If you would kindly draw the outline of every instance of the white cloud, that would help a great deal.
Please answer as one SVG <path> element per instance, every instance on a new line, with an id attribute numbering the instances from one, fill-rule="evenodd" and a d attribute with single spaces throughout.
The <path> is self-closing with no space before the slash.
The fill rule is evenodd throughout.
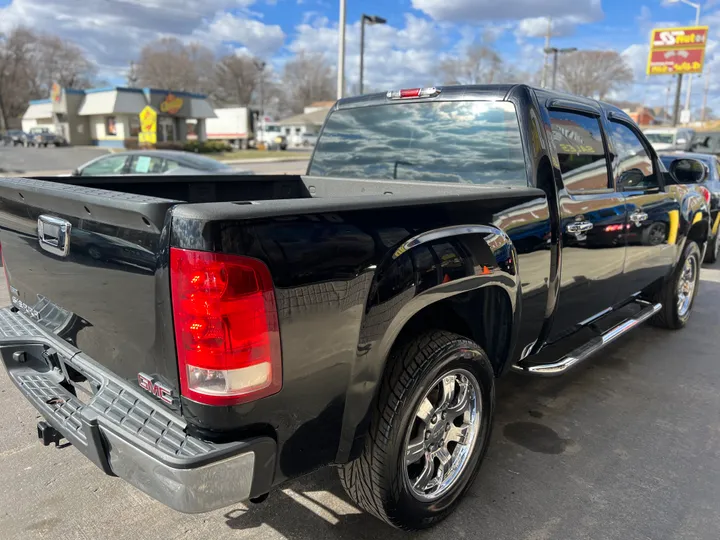
<path id="1" fill-rule="evenodd" d="M 203 43 L 219 52 L 231 51 L 241 45 L 256 54 L 272 54 L 283 44 L 284 36 L 279 26 L 263 24 L 249 9 L 257 0 L 123 0 L 99 0 L 80 2 L 76 0 L 13 0 L 10 4 L 0 9 L 0 31 L 6 31 L 21 24 L 37 31 L 51 33 L 74 42 L 86 51 L 90 59 L 99 66 L 101 78 L 121 78 L 130 60 L 136 58 L 143 45 L 163 36 L 174 36 L 185 41 L 202 39 Z"/>
<path id="2" fill-rule="evenodd" d="M 279 25 L 268 25 L 256 20 L 236 16 L 230 13 L 219 13 L 207 26 L 194 32 L 193 36 L 201 39 L 201 43 L 218 48 L 224 43 L 241 43 L 250 53 L 263 57 L 269 56 L 277 52 L 285 41 L 285 34 Z"/>
<path id="3" fill-rule="evenodd" d="M 578 25 L 590 23 L 597 20 L 586 16 L 569 15 L 571 16 L 556 17 L 552 19 L 552 37 L 565 37 L 574 34 L 575 30 Z M 519 36 L 530 37 L 545 37 L 548 29 L 548 17 L 534 17 L 522 19 L 518 25 L 516 32 Z"/>
<path id="4" fill-rule="evenodd" d="M 447 31 L 442 25 L 407 13 L 404 27 L 396 27 L 389 24 L 366 26 L 365 33 L 364 75 L 365 89 L 375 89 L 380 90 L 408 86 L 439 84 L 437 65 L 447 44 Z M 295 35 L 288 46 L 289 50 L 296 53 L 302 50 L 307 52 L 324 54 L 330 63 L 334 64 L 336 60 L 338 39 L 337 24 L 324 17 L 319 17 L 297 26 Z M 346 27 L 346 49 L 345 74 L 349 89 L 359 81 L 359 54 L 360 24 L 357 22 Z"/>
<path id="5" fill-rule="evenodd" d="M 550 16 L 554 17 L 577 16 L 589 18 L 594 21 L 602 18 L 601 0 L 506 0 L 502 1 L 492 0 L 412 0 L 412 6 L 439 21 L 462 22 L 474 22 L 488 20 L 519 19 Z"/>

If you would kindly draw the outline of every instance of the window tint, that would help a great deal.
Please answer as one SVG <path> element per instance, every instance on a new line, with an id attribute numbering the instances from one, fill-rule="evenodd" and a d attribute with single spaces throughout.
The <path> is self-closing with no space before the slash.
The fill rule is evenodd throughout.
<path id="1" fill-rule="evenodd" d="M 625 189 L 646 189 L 659 186 L 654 172 L 652 160 L 648 154 L 646 149 L 636 134 L 626 125 L 616 122 L 610 122 L 611 136 L 616 154 L 613 165 L 615 179 L 618 186 Z"/>
<path id="2" fill-rule="evenodd" d="M 607 189 L 612 187 L 612 183 L 608 181 L 607 164 L 600 126 L 597 118 L 587 116 L 575 113 L 560 111 L 550 111 L 553 137 L 565 186 L 570 192 L 580 192 L 588 190 Z"/>
<path id="3" fill-rule="evenodd" d="M 390 104 L 334 111 L 329 117 L 311 163 L 310 175 L 362 179 L 396 179 L 422 181 L 527 185 L 524 157 L 516 113 L 513 104 L 506 102 L 470 101 L 466 102 L 437 102 Z"/>
<path id="4" fill-rule="evenodd" d="M 122 174 L 128 156 L 109 156 L 99 160 L 89 165 L 82 169 L 81 174 L 83 176 L 103 175 Z"/>

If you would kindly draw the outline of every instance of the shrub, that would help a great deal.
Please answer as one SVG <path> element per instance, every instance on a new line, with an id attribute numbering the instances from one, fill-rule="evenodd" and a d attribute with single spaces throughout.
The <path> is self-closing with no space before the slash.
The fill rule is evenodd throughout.
<path id="1" fill-rule="evenodd" d="M 139 147 L 139 143 L 138 138 L 128 138 L 124 139 L 124 148 L 128 150 L 137 150 Z"/>

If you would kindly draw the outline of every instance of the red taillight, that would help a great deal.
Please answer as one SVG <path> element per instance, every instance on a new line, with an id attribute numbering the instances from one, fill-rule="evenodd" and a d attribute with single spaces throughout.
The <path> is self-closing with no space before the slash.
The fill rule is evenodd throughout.
<path id="1" fill-rule="evenodd" d="M 698 189 L 700 190 L 707 204 L 710 204 L 711 199 L 711 195 L 710 191 L 706 188 L 702 186 L 701 185 Z"/>
<path id="2" fill-rule="evenodd" d="M 420 88 L 417 88 L 413 89 L 401 89 L 400 92 L 400 98 L 410 98 L 419 97 L 421 89 Z"/>
<path id="3" fill-rule="evenodd" d="M 620 231 L 624 229 L 630 229 L 631 225 L 629 224 L 625 225 L 621 224 L 618 224 L 614 225 L 609 225 L 604 228 L 605 232 L 615 232 Z"/>
<path id="4" fill-rule="evenodd" d="M 404 89 L 393 91 L 388 91 L 386 95 L 388 99 L 402 99 L 411 98 L 430 97 L 434 97 L 440 94 L 441 90 L 434 87 L 427 88 L 422 88 Z"/>
<path id="5" fill-rule="evenodd" d="M 182 396 L 207 405 L 229 405 L 255 400 L 278 392 L 282 386 L 281 357 L 277 312 L 272 280 L 268 268 L 259 260 L 238 256 L 170 248 L 170 274 L 175 333 Z"/>

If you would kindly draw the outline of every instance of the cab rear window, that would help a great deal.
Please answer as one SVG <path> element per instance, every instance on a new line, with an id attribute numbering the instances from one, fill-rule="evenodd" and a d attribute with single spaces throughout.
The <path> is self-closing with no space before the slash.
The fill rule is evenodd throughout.
<path id="1" fill-rule="evenodd" d="M 432 102 L 393 104 L 337 110 L 331 114 L 319 139 L 311 164 L 309 174 L 315 176 L 361 179 L 426 181 L 476 184 L 527 185 L 523 150 L 516 111 L 511 102 L 468 101 L 464 102 Z"/>

